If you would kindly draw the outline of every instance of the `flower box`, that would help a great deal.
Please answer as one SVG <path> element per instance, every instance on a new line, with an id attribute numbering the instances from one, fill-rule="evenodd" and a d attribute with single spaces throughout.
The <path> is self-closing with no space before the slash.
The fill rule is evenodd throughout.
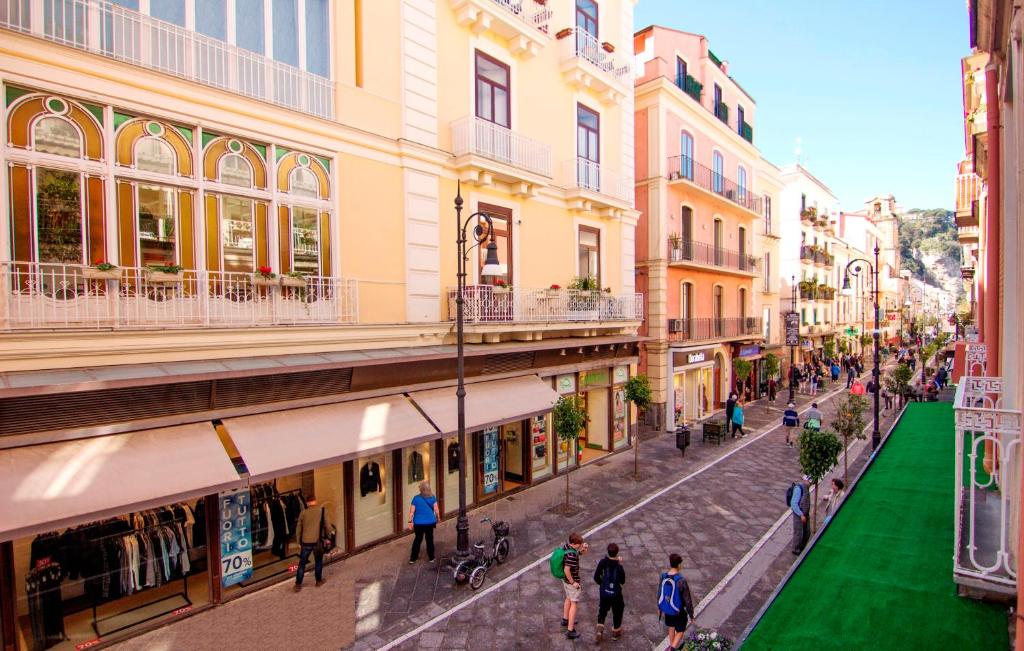
<path id="1" fill-rule="evenodd" d="M 601 46 L 604 51 L 609 53 L 613 53 L 615 49 L 614 45 L 609 42 L 602 42 Z"/>
<path id="2" fill-rule="evenodd" d="M 562 294 L 562 289 L 545 289 L 544 291 L 546 296 L 551 297 L 557 297 Z"/>
<path id="3" fill-rule="evenodd" d="M 120 270 L 117 269 L 103 270 L 93 267 L 87 267 L 82 269 L 82 274 L 85 279 L 92 280 L 118 280 L 120 277 Z"/>
<path id="4" fill-rule="evenodd" d="M 161 271 L 147 270 L 144 273 L 146 280 L 151 283 L 161 283 L 166 284 L 181 283 L 183 279 L 182 272 L 173 273 Z"/>
<path id="5" fill-rule="evenodd" d="M 510 288 L 506 286 L 494 286 L 492 289 L 492 293 L 496 295 L 501 294 L 507 294 L 510 292 Z"/>
<path id="6" fill-rule="evenodd" d="M 556 39 L 562 39 L 568 37 L 573 32 L 572 28 L 564 28 L 556 33 Z"/>
<path id="7" fill-rule="evenodd" d="M 275 278 L 269 278 L 259 273 L 252 275 L 251 284 L 258 287 L 266 287 L 278 285 L 278 280 Z"/>
<path id="8" fill-rule="evenodd" d="M 302 277 L 289 276 L 285 275 L 280 277 L 280 285 L 284 287 L 303 288 L 307 287 L 307 280 Z"/>

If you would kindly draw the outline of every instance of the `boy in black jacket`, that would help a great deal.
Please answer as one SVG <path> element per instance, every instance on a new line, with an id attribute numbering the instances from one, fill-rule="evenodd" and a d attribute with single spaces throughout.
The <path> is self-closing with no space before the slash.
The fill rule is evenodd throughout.
<path id="1" fill-rule="evenodd" d="M 607 555 L 599 562 L 594 575 L 594 580 L 600 586 L 599 591 L 600 596 L 596 642 L 602 642 L 604 635 L 604 624 L 608 611 L 611 610 L 613 618 L 612 638 L 616 640 L 620 637 L 624 607 L 622 587 L 626 579 L 625 572 L 620 560 L 618 544 L 610 543 L 607 548 Z"/>

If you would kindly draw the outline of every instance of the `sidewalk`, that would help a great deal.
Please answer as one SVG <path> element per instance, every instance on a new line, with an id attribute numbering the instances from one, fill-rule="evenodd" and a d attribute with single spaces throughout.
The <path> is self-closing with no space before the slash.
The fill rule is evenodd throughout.
<path id="1" fill-rule="evenodd" d="M 683 458 L 675 448 L 673 435 L 661 435 L 640 444 L 640 461 L 646 480 L 632 481 L 632 453 L 613 455 L 570 473 L 572 500 L 583 511 L 568 518 L 548 511 L 564 500 L 564 478 L 558 478 L 470 512 L 471 539 L 490 537 L 478 520 L 485 514 L 510 522 L 513 549 L 508 563 L 490 570 L 484 589 L 474 594 L 465 586 L 455 587 L 443 561 L 454 547 L 454 519 L 440 524 L 436 534 L 441 563 L 407 565 L 408 536 L 328 567 L 326 586 L 293 594 L 290 583 L 276 585 L 121 644 L 120 649 L 184 648 L 233 648 L 378 648 L 462 604 L 463 608 L 404 644 L 401 648 L 513 648 L 529 641 L 530 647 L 543 640 L 561 649 L 571 646 L 558 625 L 562 589 L 549 574 L 543 558 L 573 530 L 585 532 L 660 490 L 696 472 L 700 473 L 606 526 L 590 538 L 592 553 L 584 557 L 582 571 L 587 582 L 608 541 L 619 542 L 630 579 L 626 587 L 628 622 L 622 648 L 648 648 L 663 638 L 664 629 L 646 606 L 656 592 L 655 581 L 671 550 L 681 552 L 695 598 L 698 602 L 766 532 L 783 512 L 785 487 L 799 474 L 796 450 L 785 445 L 780 421 L 786 395 L 783 391 L 774 409 L 759 400 L 746 406 L 747 439 L 727 439 L 723 445 L 701 444 L 699 428 L 694 428 L 693 443 Z M 580 610 L 580 640 L 592 645 L 596 612 L 595 590 L 587 589 Z M 493 590 L 487 590 L 533 563 L 539 565 Z M 817 396 L 829 423 L 830 407 L 826 392 Z M 809 406 L 812 397 L 797 395 L 798 408 Z M 756 434 L 775 428 L 760 439 Z"/>

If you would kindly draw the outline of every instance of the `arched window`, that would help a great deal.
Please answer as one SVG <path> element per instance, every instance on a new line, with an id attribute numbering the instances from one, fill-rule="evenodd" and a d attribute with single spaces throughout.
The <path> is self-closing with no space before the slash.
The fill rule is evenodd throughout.
<path id="1" fill-rule="evenodd" d="M 688 206 L 683 206 L 681 210 L 680 245 L 680 255 L 682 260 L 693 260 L 693 210 Z"/>
<path id="2" fill-rule="evenodd" d="M 713 153 L 713 160 L 712 189 L 715 192 L 720 194 L 724 192 L 724 159 L 721 153 L 717 151 Z"/>
<path id="3" fill-rule="evenodd" d="M 747 176 L 747 172 L 744 166 L 739 166 L 737 170 L 738 197 L 741 202 L 746 200 Z"/>
<path id="4" fill-rule="evenodd" d="M 33 147 L 38 152 L 71 157 L 80 157 L 82 143 L 81 136 L 76 128 L 67 120 L 61 117 L 53 116 L 47 116 L 37 120 L 33 129 Z"/>
<path id="5" fill-rule="evenodd" d="M 685 178 L 692 180 L 694 177 L 694 141 L 692 135 L 686 132 L 682 132 L 681 137 L 681 142 L 680 175 Z"/>
<path id="6" fill-rule="evenodd" d="M 292 171 L 290 181 L 291 193 L 300 196 L 314 198 L 319 198 L 319 182 L 315 175 L 310 169 L 303 167 L 297 167 Z"/>
<path id="7" fill-rule="evenodd" d="M 175 173 L 177 161 L 173 150 L 169 144 L 157 138 L 142 138 L 136 142 L 135 151 L 136 168 L 140 170 L 171 175 Z"/>
<path id="8" fill-rule="evenodd" d="M 220 181 L 225 184 L 248 188 L 253 187 L 253 171 L 251 165 L 241 155 L 233 154 L 228 154 L 223 156 L 220 162 Z"/>

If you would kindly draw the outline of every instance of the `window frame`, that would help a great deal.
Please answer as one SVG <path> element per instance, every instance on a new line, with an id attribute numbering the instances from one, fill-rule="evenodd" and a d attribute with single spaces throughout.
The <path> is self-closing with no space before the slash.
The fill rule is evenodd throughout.
<path id="1" fill-rule="evenodd" d="M 744 109 L 742 105 L 737 104 L 737 122 L 736 129 L 738 134 L 742 136 L 743 129 L 742 129 L 745 119 L 745 114 Z"/>
<path id="2" fill-rule="evenodd" d="M 692 181 L 694 177 L 695 140 L 692 134 L 685 129 L 680 131 L 680 173 L 682 177 Z M 685 147 L 688 143 L 689 147 Z"/>
<path id="3" fill-rule="evenodd" d="M 510 66 L 494 57 L 476 48 L 474 58 L 474 116 L 507 129 L 511 129 L 512 119 L 512 103 L 511 92 L 512 78 Z M 503 86 L 481 74 L 479 62 L 482 58 L 504 70 L 508 84 Z M 506 95 L 505 103 L 505 111 L 508 124 L 503 124 L 495 119 L 496 114 L 495 89 L 504 90 Z M 481 83 L 487 87 L 490 95 L 491 118 L 481 114 L 481 108 L 479 99 Z"/>
<path id="4" fill-rule="evenodd" d="M 478 212 L 487 213 L 492 219 L 493 229 L 496 236 L 500 235 L 506 239 L 505 253 L 506 272 L 503 279 L 510 286 L 514 286 L 514 269 L 513 212 L 512 208 L 482 202 L 477 205 Z M 477 274 L 478 284 L 494 285 L 498 278 L 492 278 L 485 280 L 480 273 L 486 257 L 486 242 L 479 247 Z M 482 217 L 477 219 L 479 224 L 485 225 L 486 221 Z M 498 221 L 506 224 L 505 228 L 498 228 Z M 502 248 L 499 243 L 499 253 Z"/>
<path id="5" fill-rule="evenodd" d="M 724 156 L 719 150 L 714 150 L 712 156 L 712 191 L 719 195 L 724 194 L 725 188 L 724 165 Z"/>
<path id="6" fill-rule="evenodd" d="M 583 268 L 578 268 L 577 273 L 578 277 L 590 276 L 589 269 L 589 262 L 590 258 L 589 253 L 596 252 L 597 257 L 595 279 L 599 288 L 602 286 L 601 270 L 602 266 L 601 245 L 601 232 L 600 228 L 584 224 L 579 224 L 577 231 L 577 266 L 579 266 L 581 254 L 585 249 L 588 253 L 588 267 L 585 274 Z M 583 232 L 596 234 L 597 244 L 593 246 L 585 244 L 584 245 L 580 236 Z"/>
<path id="7" fill-rule="evenodd" d="M 582 28 L 582 30 L 597 39 L 599 34 L 600 21 L 599 20 L 600 8 L 597 0 L 576 0 L 575 5 L 574 23 L 577 28 Z M 581 1 L 590 3 L 593 7 L 593 15 L 581 6 Z M 582 27 L 580 23 L 581 16 L 584 19 Z M 593 32 L 589 29 L 592 22 Z"/>

